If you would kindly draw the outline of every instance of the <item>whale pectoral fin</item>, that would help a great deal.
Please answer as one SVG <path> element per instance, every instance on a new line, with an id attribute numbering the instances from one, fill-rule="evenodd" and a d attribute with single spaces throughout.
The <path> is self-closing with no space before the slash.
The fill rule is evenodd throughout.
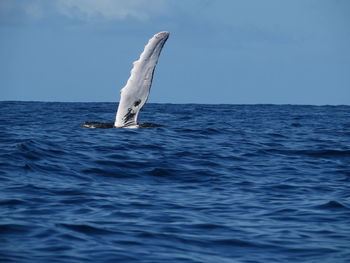
<path id="1" fill-rule="evenodd" d="M 169 32 L 160 32 L 152 37 L 147 44 L 139 59 L 133 63 L 133 67 L 129 78 L 125 87 L 122 88 L 120 92 L 120 98 L 114 126 L 117 127 L 124 127 L 130 125 L 137 125 L 137 121 L 138 113 L 146 102 L 151 88 L 154 71 L 155 68 L 162 49 L 169 35 Z"/>

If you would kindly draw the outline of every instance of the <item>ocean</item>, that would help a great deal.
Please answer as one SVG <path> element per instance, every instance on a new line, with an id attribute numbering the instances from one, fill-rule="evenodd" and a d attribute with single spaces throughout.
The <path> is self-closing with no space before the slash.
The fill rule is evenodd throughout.
<path id="1" fill-rule="evenodd" d="M 0 102 L 0 262 L 32 263 L 57 262 L 199 263 L 308 262 L 350 262 L 350 106 L 252 105 L 151 104 L 146 104 L 139 117 L 140 122 L 159 123 L 160 127 L 133 129 L 91 129 L 80 127 L 86 121 L 113 122 L 117 105 L 113 103 L 75 103 L 19 102 Z"/>

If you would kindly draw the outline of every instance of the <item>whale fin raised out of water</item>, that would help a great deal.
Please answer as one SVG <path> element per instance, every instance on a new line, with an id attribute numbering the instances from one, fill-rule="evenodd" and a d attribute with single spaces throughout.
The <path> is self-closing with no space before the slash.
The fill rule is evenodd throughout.
<path id="1" fill-rule="evenodd" d="M 139 124 L 137 122 L 139 112 L 146 102 L 149 95 L 155 68 L 162 49 L 169 36 L 169 32 L 160 32 L 151 38 L 145 47 L 138 60 L 133 63 L 133 67 L 129 78 L 126 85 L 120 90 L 120 100 L 116 116 L 114 123 L 92 122 L 85 122 L 80 126 L 87 128 L 101 128 L 105 129 L 110 128 L 127 128 L 150 127 L 159 127 L 160 125 L 147 123 Z"/>
<path id="2" fill-rule="evenodd" d="M 129 128 L 138 127 L 137 121 L 139 112 L 146 102 L 149 95 L 155 68 L 162 49 L 169 35 L 169 32 L 160 32 L 151 38 L 145 47 L 138 60 L 133 63 L 133 67 L 129 78 L 126 85 L 120 90 L 120 100 L 114 124 L 114 127 L 118 128 L 122 127 Z"/>

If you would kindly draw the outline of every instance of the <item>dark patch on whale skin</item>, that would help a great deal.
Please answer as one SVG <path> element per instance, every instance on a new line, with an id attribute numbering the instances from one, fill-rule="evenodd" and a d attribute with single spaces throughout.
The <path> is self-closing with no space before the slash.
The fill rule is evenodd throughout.
<path id="1" fill-rule="evenodd" d="M 135 101 L 133 105 L 133 108 L 128 108 L 128 111 L 123 118 L 125 125 L 126 126 L 131 125 L 134 123 L 130 123 L 133 121 L 136 114 L 135 108 L 140 105 L 141 101 L 141 99 L 139 99 Z"/>
<path id="2" fill-rule="evenodd" d="M 133 119 L 136 113 L 134 112 L 132 108 L 128 108 L 128 111 L 123 118 L 124 121 L 126 126 L 129 125 L 130 125 L 130 120 L 134 120 Z"/>
<path id="3" fill-rule="evenodd" d="M 134 102 L 134 107 L 136 107 L 141 103 L 141 99 L 138 100 Z"/>

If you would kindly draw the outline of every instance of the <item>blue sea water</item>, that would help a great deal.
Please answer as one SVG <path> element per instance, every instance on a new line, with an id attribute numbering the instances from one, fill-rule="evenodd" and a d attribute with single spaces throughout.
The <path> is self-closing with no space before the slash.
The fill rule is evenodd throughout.
<path id="1" fill-rule="evenodd" d="M 350 262 L 350 106 L 241 105 L 147 104 L 140 115 L 140 121 L 164 125 L 160 127 L 137 129 L 87 129 L 80 126 L 84 121 L 113 122 L 116 108 L 114 103 L 55 103 L 33 102 L 0 102 L 0 262 L 140 262 L 155 263 L 172 262 L 176 263 L 283 262 Z"/>

